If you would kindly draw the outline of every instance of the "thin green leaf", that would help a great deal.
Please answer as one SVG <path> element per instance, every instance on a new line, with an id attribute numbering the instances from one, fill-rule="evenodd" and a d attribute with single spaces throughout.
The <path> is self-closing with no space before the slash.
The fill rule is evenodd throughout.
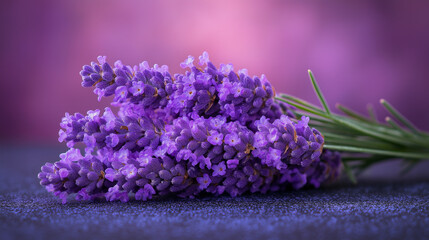
<path id="1" fill-rule="evenodd" d="M 395 118 L 406 126 L 413 132 L 420 135 L 421 134 L 419 130 L 406 118 L 389 103 L 384 99 L 381 99 L 380 102 Z"/>
<path id="2" fill-rule="evenodd" d="M 319 122 L 323 122 L 327 123 L 327 121 L 331 120 L 342 119 L 346 121 L 351 122 L 351 120 L 352 119 L 341 116 L 334 114 L 327 115 L 325 112 L 319 110 L 321 109 L 307 107 L 283 98 L 276 97 L 277 100 L 280 101 L 287 103 L 295 107 L 300 110 L 305 112 L 305 114 L 300 114 L 303 115 L 309 116 L 309 114 L 311 114 L 324 118 L 324 119 L 312 117 L 310 116 L 311 120 L 312 119 L 322 120 Z M 383 126 L 374 125 L 368 122 L 367 123 L 369 124 L 365 125 L 363 121 L 354 121 L 353 124 L 355 125 L 357 124 L 361 126 L 361 128 L 371 128 L 366 132 L 373 132 L 375 131 L 373 130 L 378 130 L 374 132 L 381 132 L 380 131 L 389 135 L 393 135 L 397 137 L 402 135 L 396 132 L 392 132 L 391 129 L 387 129 L 382 127 Z M 336 123 L 332 123 L 338 126 L 340 126 L 340 125 Z M 349 124 L 346 125 L 349 129 L 350 128 Z M 323 120 L 326 119 L 328 120 Z"/>
<path id="3" fill-rule="evenodd" d="M 324 138 L 325 136 L 325 143 L 329 145 L 353 146 L 356 147 L 372 148 L 388 150 L 396 150 L 397 148 L 395 145 L 389 144 L 385 142 L 381 142 L 376 140 L 368 139 L 363 139 L 361 140 L 357 138 L 353 137 L 338 137 L 330 135 L 327 134 L 329 133 L 325 133 Z"/>
<path id="4" fill-rule="evenodd" d="M 316 111 L 324 112 L 323 110 L 316 106 L 308 102 L 298 98 L 291 95 L 284 94 L 280 94 L 281 97 L 286 99 L 297 103 L 312 109 Z"/>
<path id="5" fill-rule="evenodd" d="M 397 124 L 394 120 L 389 117 L 387 117 L 386 116 L 385 121 L 388 123 L 395 129 L 396 129 L 402 133 L 404 134 L 402 135 L 408 136 L 412 136 L 412 133 L 406 131 Z"/>
<path id="6" fill-rule="evenodd" d="M 312 113 L 313 114 L 321 116 L 326 118 L 327 117 L 326 113 L 316 111 L 307 107 L 303 106 L 302 106 L 298 104 L 282 98 L 276 97 L 275 99 L 289 104 L 301 110 Z"/>
<path id="7" fill-rule="evenodd" d="M 378 131 L 374 131 L 374 130 L 362 125 L 348 120 L 346 119 L 333 119 L 336 121 L 341 124 L 345 125 L 358 131 L 365 134 L 366 135 L 381 139 L 387 141 L 395 143 L 402 145 L 412 145 L 412 144 L 399 138 L 393 136 L 387 135 Z"/>
<path id="8" fill-rule="evenodd" d="M 327 114 L 331 114 L 331 112 L 328 106 L 327 102 L 324 97 L 317 83 L 311 70 L 309 68 L 308 73 L 310 78 L 314 89 L 319 99 L 319 100 L 323 106 Z"/>
<path id="9" fill-rule="evenodd" d="M 331 118 L 335 120 L 360 132 L 360 135 L 373 137 L 379 139 L 402 146 L 408 146 L 414 148 L 419 147 L 423 149 L 429 149 L 429 139 L 424 136 L 420 136 L 413 134 L 408 136 L 404 138 L 403 132 L 399 131 L 395 129 L 390 126 L 384 125 L 375 125 L 369 124 L 349 118 L 340 117 L 335 118 L 333 117 Z"/>
<path id="10" fill-rule="evenodd" d="M 333 114 L 330 118 L 335 121 L 344 121 L 352 125 L 361 127 L 370 131 L 374 131 L 384 135 L 387 135 L 397 137 L 402 136 L 402 134 L 388 125 L 380 124 L 381 123 L 376 124 L 370 123 L 365 122 L 350 118 L 351 117 L 337 115 Z"/>
<path id="11" fill-rule="evenodd" d="M 366 153 L 371 154 L 375 154 L 389 156 L 399 158 L 421 159 L 429 159 L 429 153 L 404 152 L 400 151 L 382 150 L 378 149 L 364 148 L 347 146 L 339 145 L 333 145 L 325 144 L 324 147 L 326 149 L 341 151 L 352 152 Z"/>
<path id="12" fill-rule="evenodd" d="M 336 105 L 337 109 L 338 109 L 347 115 L 358 120 L 370 123 L 372 123 L 372 121 L 364 116 L 360 115 L 362 114 L 357 113 L 350 109 L 346 107 L 341 105 L 342 104 L 338 104 Z"/>
<path id="13" fill-rule="evenodd" d="M 297 117 L 299 120 L 302 116 L 306 116 L 310 118 L 310 121 L 315 122 L 317 122 L 321 124 L 333 126 L 339 126 L 332 121 L 328 119 L 319 117 L 311 114 L 294 113 L 298 116 Z"/>
<path id="14" fill-rule="evenodd" d="M 321 132 L 323 136 L 327 132 L 339 134 L 344 134 L 352 136 L 358 136 L 359 132 L 357 132 L 352 129 L 350 129 L 350 131 L 338 128 L 339 127 L 324 125 L 314 123 L 310 123 L 310 126 L 315 128 Z"/>

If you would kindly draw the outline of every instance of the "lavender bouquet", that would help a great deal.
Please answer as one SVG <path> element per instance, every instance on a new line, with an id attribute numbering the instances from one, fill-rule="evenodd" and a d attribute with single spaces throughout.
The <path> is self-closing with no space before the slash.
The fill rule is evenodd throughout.
<path id="1" fill-rule="evenodd" d="M 113 66 L 106 62 L 106 57 L 98 57 L 98 61 L 84 66 L 80 73 L 83 87 L 93 87 L 98 99 L 112 96 L 113 111 L 107 106 L 102 113 L 98 110 L 88 111 L 86 115 L 78 113 L 65 115 L 60 124 L 59 141 L 65 142 L 70 149 L 61 155 L 58 162 L 44 164 L 38 176 L 40 183 L 66 203 L 68 196 L 73 195 L 76 200 L 105 199 L 109 201 L 129 201 L 130 197 L 145 201 L 157 196 L 172 195 L 192 198 L 203 193 L 218 195 L 226 193 L 234 197 L 246 193 L 277 191 L 291 188 L 298 189 L 308 186 L 318 187 L 327 182 L 337 179 L 344 166 L 349 176 L 353 179 L 351 166 L 365 167 L 391 157 L 403 157 L 413 164 L 420 159 L 429 158 L 427 150 L 429 136 L 415 128 L 387 103 L 383 102 L 387 109 L 412 131 L 407 131 L 389 118 L 390 126 L 383 125 L 354 113 L 343 107 L 339 108 L 350 116 L 339 116 L 331 113 L 311 73 L 311 79 L 324 107 L 319 108 L 295 97 L 282 94 L 278 96 L 266 77 L 250 77 L 246 69 L 234 71 L 232 64 L 221 64 L 218 69 L 210 61 L 205 51 L 199 58 L 199 64 L 194 64 L 194 59 L 191 55 L 180 65 L 187 70 L 185 74 L 170 74 L 166 65 L 149 67 L 147 61 L 132 67 L 116 61 Z M 84 152 L 75 147 L 76 143 L 84 147 Z M 348 163 L 357 160 L 361 165 Z M 342 159 L 338 151 L 345 152 Z M 352 153 L 363 152 L 363 156 Z"/>

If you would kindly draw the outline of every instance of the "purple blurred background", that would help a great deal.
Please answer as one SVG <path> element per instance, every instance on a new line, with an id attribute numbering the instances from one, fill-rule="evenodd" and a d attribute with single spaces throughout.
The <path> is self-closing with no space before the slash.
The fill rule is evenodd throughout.
<path id="1" fill-rule="evenodd" d="M 81 88 L 79 73 L 83 65 L 95 60 L 98 55 L 107 55 L 111 63 L 120 58 L 125 64 L 133 65 L 147 59 L 150 64 L 167 64 L 172 72 L 182 71 L 178 64 L 189 55 L 198 56 L 204 49 L 209 52 L 214 63 L 234 63 L 235 69 L 247 68 L 250 74 L 260 75 L 264 72 L 279 92 L 286 92 L 313 102 L 317 101 L 307 76 L 307 68 L 312 69 L 331 107 L 340 102 L 361 112 L 365 111 L 366 103 L 372 103 L 381 115 L 385 114 L 378 105 L 379 98 L 387 99 L 421 128 L 429 130 L 429 103 L 427 96 L 429 81 L 425 75 L 429 62 L 429 2 L 391 1 L 343 1 L 292 3 L 281 1 L 125 1 L 4 1 L 0 2 L 0 62 L 2 76 L 0 82 L 0 141 L 56 143 L 60 118 L 67 112 L 85 112 L 90 109 L 101 108 L 108 105 L 108 101 L 97 102 L 92 90 Z"/>

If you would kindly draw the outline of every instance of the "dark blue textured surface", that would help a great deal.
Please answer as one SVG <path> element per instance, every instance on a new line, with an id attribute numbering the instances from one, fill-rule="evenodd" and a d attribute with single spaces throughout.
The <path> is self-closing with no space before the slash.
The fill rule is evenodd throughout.
<path id="1" fill-rule="evenodd" d="M 223 197 L 218 198 L 204 197 L 196 200 L 176 199 L 163 199 L 146 202 L 112 203 L 108 202 L 72 203 L 64 205 L 38 185 L 36 174 L 45 161 L 55 161 L 61 149 L 45 147 L 32 148 L 0 147 L 0 208 L 0 225 L 1 239 L 71 239 L 96 237 L 97 239 L 114 237 L 146 239 L 220 239 L 283 239 L 287 237 L 293 239 L 361 239 L 365 238 L 386 239 L 429 239 L 429 178 L 425 173 L 406 179 L 401 184 L 397 180 L 390 182 L 389 178 L 375 180 L 368 177 L 355 186 L 342 183 L 320 189 L 312 189 L 262 195 L 248 195 L 237 198 Z"/>

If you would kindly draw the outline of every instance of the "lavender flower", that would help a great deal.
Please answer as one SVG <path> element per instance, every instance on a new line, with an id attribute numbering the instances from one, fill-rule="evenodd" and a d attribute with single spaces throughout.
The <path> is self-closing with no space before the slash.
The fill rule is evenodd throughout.
<path id="1" fill-rule="evenodd" d="M 253 137 L 253 132 L 249 130 L 246 126 L 241 125 L 238 121 L 227 122 L 221 126 L 217 126 L 213 127 L 213 122 L 223 121 L 216 117 L 207 119 L 200 117 L 193 120 L 186 117 L 181 117 L 176 119 L 170 124 L 165 126 L 166 135 L 162 140 L 161 149 L 165 149 L 166 153 L 176 157 L 177 162 L 183 159 L 188 160 L 200 165 L 201 156 L 210 159 L 212 164 L 216 164 L 220 163 L 222 159 L 236 159 L 241 160 L 250 155 L 252 147 Z M 224 136 L 230 136 L 234 139 L 234 144 L 228 143 L 226 137 L 224 141 Z"/>
<path id="2" fill-rule="evenodd" d="M 204 70 L 196 67 L 193 64 L 194 57 L 190 56 L 180 66 L 191 69 L 184 75 L 176 74 L 175 90 L 167 107 L 178 116 L 203 116 L 207 117 L 219 115 L 225 116 L 232 120 L 237 120 L 244 124 L 251 123 L 262 116 L 265 116 L 271 119 L 277 119 L 282 113 L 282 108 L 290 117 L 294 117 L 290 106 L 285 104 L 281 105 L 273 100 L 275 95 L 274 90 L 264 75 L 260 78 L 256 77 L 251 78 L 247 75 L 247 71 L 241 70 L 237 73 L 234 72 L 232 64 L 222 64 L 218 70 L 210 61 L 206 51 L 200 58 L 200 65 L 207 65 Z"/>
<path id="3" fill-rule="evenodd" d="M 90 111 L 84 116 L 78 113 L 70 116 L 67 112 L 60 125 L 63 129 L 59 130 L 59 142 L 66 141 L 69 147 L 73 147 L 75 143 L 82 142 L 86 145 L 86 151 L 91 152 L 96 148 L 100 149 L 105 147 L 117 150 L 124 148 L 134 151 L 147 147 L 156 148 L 160 142 L 161 129 L 165 126 L 163 120 L 149 118 L 145 113 L 137 111 L 135 107 L 131 108 L 122 107 L 119 113 L 121 116 L 116 116 L 110 108 L 106 108 L 102 116 L 100 116 L 100 110 Z"/>
<path id="4" fill-rule="evenodd" d="M 68 195 L 74 194 L 77 200 L 90 200 L 98 198 L 104 198 L 109 201 L 128 201 L 131 195 L 138 200 L 150 200 L 153 196 L 174 195 L 182 197 L 194 197 L 204 191 L 217 195 L 225 192 L 233 196 L 237 196 L 246 192 L 262 192 L 283 190 L 290 186 L 298 189 L 309 183 L 317 187 L 322 183 L 337 177 L 340 167 L 339 154 L 330 152 L 325 152 L 319 161 L 316 161 L 305 167 L 298 165 L 289 165 L 281 170 L 262 164 L 260 159 L 253 157 L 250 153 L 240 160 L 233 159 L 225 161 L 221 158 L 213 158 L 213 168 L 193 164 L 194 158 L 178 160 L 173 158 L 175 153 L 160 156 L 151 155 L 148 162 L 141 158 L 147 151 L 134 152 L 124 149 L 117 151 L 103 148 L 99 150 L 96 156 L 88 155 L 83 157 L 77 149 L 72 149 L 61 155 L 61 160 L 53 164 L 48 163 L 42 167 L 42 172 L 38 175 L 42 185 L 46 186 L 47 190 L 62 198 L 65 204 Z M 188 124 L 195 123 L 191 119 Z M 192 154 L 199 154 L 194 150 Z M 176 136 L 175 140 L 181 138 Z M 205 154 L 210 155 L 212 151 Z"/>
<path id="5" fill-rule="evenodd" d="M 289 117 L 282 115 L 280 119 L 276 119 L 272 124 L 264 116 L 259 120 L 255 121 L 255 125 L 258 130 L 255 134 L 255 151 L 252 152 L 253 156 L 260 158 L 262 163 L 276 168 L 280 170 L 287 167 L 289 165 L 299 165 L 303 167 L 308 167 L 313 161 L 318 161 L 323 149 L 324 139 L 320 132 L 308 126 L 309 118 L 304 116 L 296 123 L 292 122 Z"/>
<path id="6" fill-rule="evenodd" d="M 60 155 L 61 160 L 53 164 L 47 162 L 41 169 L 42 171 L 37 175 L 40 180 L 40 184 L 46 187 L 49 192 L 53 192 L 57 196 L 61 198 L 64 204 L 67 200 L 67 196 L 71 194 L 76 194 L 76 200 L 88 200 L 103 196 L 108 188 L 113 185 L 111 181 L 106 180 L 105 175 L 106 166 L 103 162 L 92 156 L 83 157 L 79 150 L 71 148 L 68 152 Z"/>
<path id="7" fill-rule="evenodd" d="M 94 86 L 99 98 L 114 95 L 112 105 L 119 106 L 118 114 L 114 114 L 110 108 L 106 108 L 102 116 L 99 110 L 89 111 L 84 115 L 78 113 L 71 115 L 67 113 L 60 124 L 59 141 L 66 142 L 70 150 L 60 155 L 61 159 L 53 164 L 46 162 L 38 176 L 42 186 L 66 202 L 69 195 L 75 195 L 75 200 L 88 200 L 103 198 L 109 201 L 129 201 L 130 197 L 145 201 L 157 196 L 172 195 L 192 198 L 203 192 L 219 195 L 225 193 L 235 196 L 248 192 L 280 191 L 291 187 L 298 189 L 309 184 L 316 187 L 337 177 L 342 166 L 338 153 L 323 151 L 324 137 L 315 129 L 309 128 L 307 116 L 296 121 L 289 105 L 280 104 L 274 101 L 275 91 L 265 77 L 249 77 L 245 68 L 235 73 L 232 64 L 221 64 L 219 70 L 210 62 L 208 53 L 204 52 L 199 58 L 199 65 L 207 67 L 200 69 L 194 65 L 194 58 L 190 55 L 180 66 L 184 68 L 190 68 L 188 72 L 171 77 L 166 66 L 149 68 L 147 61 L 135 67 L 125 66 L 118 60 L 112 68 L 106 61 L 106 57 L 98 57 L 98 63 L 84 66 L 81 72 L 84 87 Z M 73 147 L 77 143 L 85 143 L 85 155 Z"/>
<path id="8" fill-rule="evenodd" d="M 91 65 L 85 65 L 80 73 L 82 77 L 82 87 L 89 87 L 96 86 L 94 91 L 100 98 L 114 95 L 113 105 L 120 105 L 127 103 L 139 105 L 145 108 L 153 109 L 162 108 L 167 105 L 169 96 L 174 90 L 173 77 L 169 74 L 167 66 L 158 67 L 158 64 L 152 68 L 145 62 L 133 67 L 124 65 L 119 61 L 115 62 L 115 67 L 110 66 L 106 61 L 106 57 L 98 57 L 98 63 L 92 61 Z"/>

